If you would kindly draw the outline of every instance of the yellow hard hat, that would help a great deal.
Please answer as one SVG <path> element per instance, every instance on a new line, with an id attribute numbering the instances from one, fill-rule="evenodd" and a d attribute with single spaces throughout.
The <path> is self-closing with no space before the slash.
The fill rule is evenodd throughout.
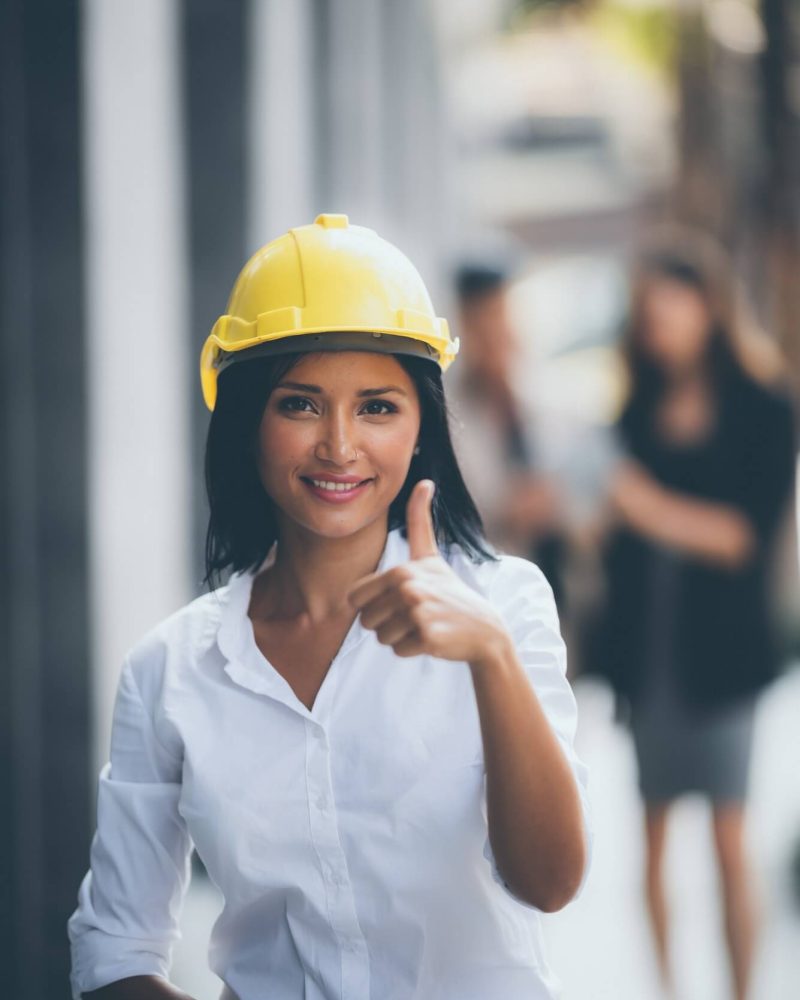
<path id="1" fill-rule="evenodd" d="M 363 350 L 416 354 L 430 358 L 446 370 L 458 352 L 459 341 L 450 337 L 447 320 L 437 317 L 422 278 L 407 257 L 369 228 L 350 225 L 346 215 L 320 214 L 313 224 L 295 228 L 261 248 L 251 257 L 238 276 L 225 312 L 216 322 L 203 347 L 200 360 L 201 384 L 206 405 L 213 411 L 216 401 L 218 372 L 229 364 L 259 356 L 297 350 Z"/>

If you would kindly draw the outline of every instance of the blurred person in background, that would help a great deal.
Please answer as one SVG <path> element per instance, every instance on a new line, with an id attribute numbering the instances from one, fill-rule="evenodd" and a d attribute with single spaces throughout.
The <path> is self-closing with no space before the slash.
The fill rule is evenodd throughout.
<path id="1" fill-rule="evenodd" d="M 454 443 L 464 476 L 481 514 L 489 540 L 504 550 L 529 559 L 541 567 L 553 589 L 560 614 L 565 612 L 564 568 L 567 553 L 564 519 L 565 503 L 558 485 L 540 466 L 536 436 L 537 419 L 518 335 L 510 316 L 508 297 L 510 266 L 506 261 L 478 262 L 463 263 L 455 274 L 463 361 L 448 383 L 448 397 L 455 420 Z"/>
<path id="2" fill-rule="evenodd" d="M 630 318 L 622 347 L 630 388 L 616 428 L 622 455 L 610 480 L 600 552 L 606 592 L 590 640 L 587 669 L 606 675 L 616 694 L 617 718 L 627 720 L 633 735 L 646 828 L 646 896 L 660 970 L 667 990 L 671 989 L 667 908 L 661 872 L 669 806 L 683 793 L 700 793 L 710 801 L 714 843 L 722 884 L 726 941 L 737 1000 L 747 995 L 757 931 L 757 908 L 744 846 L 745 803 L 757 696 L 776 675 L 780 665 L 768 596 L 768 581 L 776 534 L 793 496 L 797 445 L 795 408 L 784 365 L 773 343 L 744 323 L 727 260 L 717 245 L 696 234 L 673 230 L 655 237 L 642 255 L 633 282 Z"/>

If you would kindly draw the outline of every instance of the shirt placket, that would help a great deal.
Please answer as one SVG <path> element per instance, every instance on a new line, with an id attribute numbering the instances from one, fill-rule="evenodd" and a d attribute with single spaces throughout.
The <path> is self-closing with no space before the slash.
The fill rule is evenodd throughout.
<path id="1" fill-rule="evenodd" d="M 338 945 L 341 958 L 341 1000 L 369 1000 L 369 962 L 365 939 L 358 920 L 353 891 L 346 860 L 339 836 L 337 816 L 330 769 L 330 745 L 326 729 L 320 721 L 306 719 L 306 770 L 311 838 L 320 866 L 330 924 Z"/>

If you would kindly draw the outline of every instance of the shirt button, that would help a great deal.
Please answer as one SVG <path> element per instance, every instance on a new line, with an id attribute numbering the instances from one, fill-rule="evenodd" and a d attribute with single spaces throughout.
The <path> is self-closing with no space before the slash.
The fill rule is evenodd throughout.
<path id="1" fill-rule="evenodd" d="M 316 803 L 317 807 L 323 812 L 327 810 L 329 803 L 327 797 L 323 795 L 321 795 L 317 798 Z"/>

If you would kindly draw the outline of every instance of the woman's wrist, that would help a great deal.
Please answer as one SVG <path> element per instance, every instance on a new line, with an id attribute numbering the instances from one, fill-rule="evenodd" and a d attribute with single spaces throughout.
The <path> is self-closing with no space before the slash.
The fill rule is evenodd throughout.
<path id="1" fill-rule="evenodd" d="M 467 662 L 475 679 L 502 670 L 509 661 L 513 653 L 513 640 L 506 629 L 498 627 L 488 633 L 479 652 Z"/>

